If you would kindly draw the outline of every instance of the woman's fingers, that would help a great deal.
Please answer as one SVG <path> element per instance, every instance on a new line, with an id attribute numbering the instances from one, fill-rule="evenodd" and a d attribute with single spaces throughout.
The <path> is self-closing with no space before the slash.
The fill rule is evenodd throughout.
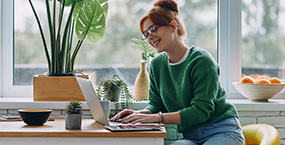
<path id="1" fill-rule="evenodd" d="M 109 120 L 111 121 L 115 121 L 119 118 L 118 115 L 118 114 L 114 116 Z"/>
<path id="2" fill-rule="evenodd" d="M 121 118 L 122 114 L 123 113 L 119 113 L 110 119 L 111 121 L 115 121 Z"/>
<path id="3" fill-rule="evenodd" d="M 111 121 L 115 121 L 122 118 L 122 117 L 127 116 L 130 114 L 131 114 L 135 111 L 128 109 L 126 109 L 120 112 L 110 119 Z"/>
<path id="4" fill-rule="evenodd" d="M 138 113 L 134 113 L 132 114 L 127 116 L 122 119 L 123 123 L 129 123 L 127 122 L 136 123 L 146 123 L 155 122 L 159 122 L 160 117 L 158 115 L 154 114 L 144 114 Z"/>
<path id="5" fill-rule="evenodd" d="M 144 122 L 143 119 L 139 119 L 135 120 L 131 123 L 134 124 L 139 123 L 143 123 Z"/>
<path id="6" fill-rule="evenodd" d="M 134 114 L 131 114 L 127 116 L 123 118 L 122 117 L 122 122 L 125 123 L 132 122 L 135 118 L 134 119 Z"/>
<path id="7" fill-rule="evenodd" d="M 160 118 L 161 117 L 157 114 L 147 114 L 135 112 L 134 110 L 126 109 L 122 111 L 117 114 L 112 118 L 111 117 L 110 121 L 115 121 L 119 119 L 122 119 L 122 123 L 129 123 L 127 122 L 136 123 L 146 123 L 155 122 L 159 122 Z"/>

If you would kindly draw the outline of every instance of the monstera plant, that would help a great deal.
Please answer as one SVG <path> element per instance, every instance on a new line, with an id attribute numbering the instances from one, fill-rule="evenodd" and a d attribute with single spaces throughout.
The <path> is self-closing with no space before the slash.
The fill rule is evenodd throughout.
<path id="1" fill-rule="evenodd" d="M 108 0 L 45 0 L 46 11 L 46 15 L 48 24 L 49 32 L 48 30 L 49 35 L 45 35 L 39 18 L 35 8 L 31 0 L 29 0 L 32 9 L 36 19 L 40 32 L 48 65 L 49 71 L 49 75 L 53 76 L 56 75 L 66 75 L 74 73 L 74 64 L 76 56 L 86 38 L 89 43 L 95 43 L 102 39 L 105 29 L 107 13 L 108 13 Z M 50 36 L 50 45 L 49 46 L 45 36 Z M 64 15 L 65 11 L 69 11 L 67 16 Z M 76 45 L 72 45 L 74 40 L 77 41 Z M 75 32 L 78 39 L 73 38 Z M 66 7 L 71 7 L 70 9 L 66 9 Z"/>

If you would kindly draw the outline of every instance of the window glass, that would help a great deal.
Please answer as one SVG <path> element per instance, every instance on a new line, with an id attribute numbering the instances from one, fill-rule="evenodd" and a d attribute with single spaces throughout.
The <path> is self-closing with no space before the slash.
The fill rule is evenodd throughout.
<path id="1" fill-rule="evenodd" d="M 131 38 L 135 37 L 140 38 L 141 36 L 138 25 L 141 17 L 144 14 L 152 7 L 153 0 L 109 0 L 109 10 L 106 29 L 104 37 L 101 41 L 95 44 L 89 44 L 86 40 L 81 48 L 76 59 L 76 69 L 90 75 L 94 83 L 107 75 L 110 75 L 116 73 L 124 77 L 129 85 L 133 85 L 136 77 L 139 71 L 141 56 L 141 52 L 131 45 Z M 14 70 L 13 85 L 32 85 L 32 79 L 34 75 L 47 72 L 47 64 L 41 39 L 36 21 L 31 8 L 27 0 L 14 0 Z M 204 1 L 198 0 L 177 0 L 178 4 L 180 7 L 180 17 L 185 24 L 188 36 L 187 43 L 193 45 L 203 48 L 209 51 L 217 61 L 217 0 L 211 0 Z M 47 22 L 44 1 L 33 0 L 34 5 L 36 10 L 39 15 L 46 37 L 48 40 Z"/>
<path id="2" fill-rule="evenodd" d="M 285 79 L 285 22 L 285 0 L 243 0 L 242 3 L 242 75 L 250 75 L 255 78 L 261 75 L 266 74 L 272 77 L 277 77 L 281 79 Z"/>

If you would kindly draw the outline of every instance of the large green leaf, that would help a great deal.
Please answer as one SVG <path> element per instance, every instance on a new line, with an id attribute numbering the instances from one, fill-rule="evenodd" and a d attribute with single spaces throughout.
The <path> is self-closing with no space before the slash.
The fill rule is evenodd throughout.
<path id="1" fill-rule="evenodd" d="M 132 38 L 131 40 L 133 41 L 132 45 L 142 51 L 147 52 L 145 53 L 150 53 L 154 51 L 155 50 L 147 41 L 136 39 L 138 38 Z"/>
<path id="2" fill-rule="evenodd" d="M 78 16 L 78 15 L 82 7 L 83 4 L 84 6 L 84 3 L 90 3 L 92 1 L 98 1 L 103 9 L 104 9 L 104 13 L 105 17 L 107 17 L 109 5 L 108 7 L 108 0 L 76 0 L 77 4 L 76 2 L 76 6 L 73 13 L 73 17 L 76 21 Z"/>
<path id="3" fill-rule="evenodd" d="M 149 57 L 154 57 L 154 53 L 152 53 L 155 49 L 146 41 L 135 38 L 130 39 L 132 40 L 132 45 L 138 49 L 142 51 L 143 51 L 142 54 L 142 59 L 143 59 L 142 61 L 146 63 L 148 62 Z"/>
<path id="4" fill-rule="evenodd" d="M 100 3 L 96 0 L 85 0 L 87 1 L 77 3 L 75 7 L 76 11 L 78 12 L 77 16 L 75 16 L 76 21 L 76 25 L 75 29 L 77 36 L 79 40 L 84 40 L 87 36 L 87 41 L 90 43 L 95 43 L 102 39 L 105 29 L 105 25 L 106 17 L 104 13 L 105 12 Z"/>
<path id="5" fill-rule="evenodd" d="M 85 0 L 65 0 L 65 6 L 71 6 L 73 2 L 80 2 Z M 63 0 L 57 0 L 61 3 L 63 3 Z"/>
<path id="6" fill-rule="evenodd" d="M 104 10 L 104 14 L 106 18 L 108 14 L 108 8 L 109 8 L 108 4 L 108 0 L 98 0 L 98 1 L 101 5 Z"/>

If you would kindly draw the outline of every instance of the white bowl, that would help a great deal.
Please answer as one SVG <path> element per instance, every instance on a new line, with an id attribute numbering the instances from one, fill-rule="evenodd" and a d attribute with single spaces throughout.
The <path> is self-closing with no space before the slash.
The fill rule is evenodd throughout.
<path id="1" fill-rule="evenodd" d="M 257 101 L 268 102 L 268 99 L 272 98 L 275 95 L 281 91 L 285 86 L 285 84 L 252 84 L 236 82 L 233 82 L 234 87 L 245 97 L 253 101 Z"/>

